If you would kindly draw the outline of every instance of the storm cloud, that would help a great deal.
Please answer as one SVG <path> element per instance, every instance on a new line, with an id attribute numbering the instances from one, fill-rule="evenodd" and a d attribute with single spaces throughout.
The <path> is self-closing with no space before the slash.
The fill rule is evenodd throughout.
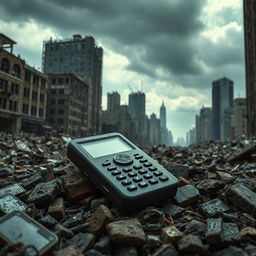
<path id="1" fill-rule="evenodd" d="M 186 96 L 186 89 L 201 101 L 194 105 L 194 112 L 199 111 L 198 107 L 203 104 L 211 102 L 210 90 L 212 81 L 225 75 L 236 82 L 239 92 L 244 92 L 244 59 L 242 21 L 242 9 L 231 6 L 226 6 L 211 16 L 211 11 L 205 12 L 206 5 L 213 4 L 214 0 L 128 0 L 78 0 L 74 1 L 66 0 L 10 0 L 1 2 L 0 11 L 0 22 L 15 23 L 21 28 L 28 24 L 36 24 L 43 29 L 50 28 L 53 33 L 61 38 L 71 38 L 73 34 L 91 35 L 111 52 L 121 56 L 125 57 L 124 72 L 114 74 L 115 70 L 104 68 L 103 72 L 103 92 L 114 89 L 118 84 L 121 94 L 127 84 L 136 80 L 124 81 L 132 76 L 129 72 L 135 73 L 137 78 L 145 81 L 144 86 L 145 92 L 154 90 L 155 94 L 161 97 L 169 97 L 172 101 L 178 87 L 183 88 L 181 96 Z M 27 47 L 24 52 L 41 63 L 41 45 L 37 48 L 38 55 Z M 113 72 L 112 77 L 120 75 L 120 83 L 115 83 L 108 79 L 104 79 L 106 72 Z M 115 67 L 114 60 L 106 60 L 108 66 L 111 61 L 111 68 Z M 186 109 L 185 105 L 178 108 L 183 113 Z M 23 36 L 33 41 L 29 34 Z M 188 116 L 192 106 L 188 106 Z M 9 31 L 3 31 L 7 36 Z M 18 38 L 14 38 L 18 43 Z M 42 38 L 46 40 L 50 38 Z"/>

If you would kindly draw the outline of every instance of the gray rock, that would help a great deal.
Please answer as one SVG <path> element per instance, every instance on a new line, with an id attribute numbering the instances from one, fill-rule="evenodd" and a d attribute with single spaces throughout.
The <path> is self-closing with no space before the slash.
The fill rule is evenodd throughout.
<path id="1" fill-rule="evenodd" d="M 181 177 L 188 178 L 189 174 L 189 167 L 185 165 L 182 165 L 170 162 L 165 162 L 164 164 L 163 162 L 163 167 L 171 173 L 178 178 Z"/>
<path id="2" fill-rule="evenodd" d="M 174 199 L 178 205 L 183 206 L 181 207 L 188 206 L 193 204 L 198 201 L 199 195 L 199 191 L 194 186 L 190 185 L 185 185 L 187 186 L 183 186 L 179 188 L 178 188 L 177 192 L 174 198 Z"/>
<path id="3" fill-rule="evenodd" d="M 200 221 L 194 220 L 191 221 L 187 224 L 185 232 L 186 234 L 190 234 L 199 235 L 204 237 L 206 230 L 206 224 Z"/>
<path id="4" fill-rule="evenodd" d="M 236 183 L 240 183 L 242 184 L 249 189 L 254 192 L 256 192 L 256 181 L 248 176 L 248 178 L 238 178 L 236 179 Z"/>
<path id="5" fill-rule="evenodd" d="M 54 225 L 58 223 L 58 221 L 50 215 L 47 215 L 39 219 L 39 222 L 46 227 L 49 228 L 53 227 Z"/>
<path id="6" fill-rule="evenodd" d="M 253 192 L 243 185 L 238 183 L 239 184 L 232 185 L 226 193 L 226 195 L 229 201 L 233 203 L 234 205 L 248 213 L 253 215 L 255 218 L 256 214 L 256 193 Z"/>
<path id="7" fill-rule="evenodd" d="M 0 178 L 5 178 L 14 174 L 14 168 L 8 167 L 0 167 Z"/>
<path id="8" fill-rule="evenodd" d="M 230 246 L 226 248 L 222 250 L 221 250 L 214 254 L 214 256 L 249 256 L 244 250 L 238 247 L 232 246 Z"/>
<path id="9" fill-rule="evenodd" d="M 191 235 L 191 234 L 183 237 L 178 243 L 178 248 L 180 252 L 185 253 L 200 254 L 204 254 L 207 252 L 208 248 L 208 246 L 203 244 L 201 239 L 197 236 Z"/>
<path id="10" fill-rule="evenodd" d="M 171 203 L 169 203 L 165 204 L 162 208 L 162 210 L 166 216 L 168 213 L 171 217 L 176 218 L 180 217 L 182 214 L 186 209 L 175 204 Z"/>
<path id="11" fill-rule="evenodd" d="M 95 236 L 93 234 L 89 233 L 80 233 L 76 235 L 70 240 L 70 245 L 77 249 L 79 251 L 83 253 L 84 253 L 91 248 L 92 248 L 95 242 Z"/>
<path id="12" fill-rule="evenodd" d="M 175 248 L 170 244 L 165 244 L 161 246 L 152 256 L 178 256 L 178 254 Z"/>
<path id="13" fill-rule="evenodd" d="M 22 186 L 27 190 L 33 189 L 36 185 L 42 182 L 43 182 L 43 178 L 38 174 L 35 174 L 26 179 L 22 181 Z"/>
<path id="14" fill-rule="evenodd" d="M 225 204 L 219 199 L 215 199 L 210 201 L 209 201 L 200 205 L 199 207 L 201 212 L 206 216 L 211 217 L 218 217 L 220 214 L 229 210 L 229 207 Z"/>
<path id="15" fill-rule="evenodd" d="M 216 194 L 220 189 L 224 187 L 225 184 L 221 181 L 212 179 L 205 179 L 201 181 L 196 185 L 196 187 L 200 192 L 202 194 Z"/>
<path id="16" fill-rule="evenodd" d="M 241 239 L 238 227 L 237 226 L 235 223 L 223 223 L 223 227 L 222 242 L 223 243 L 226 245 L 229 244 L 235 244 L 241 240 Z"/>
<path id="17" fill-rule="evenodd" d="M 111 255 L 112 253 L 112 244 L 111 240 L 109 236 L 104 236 L 102 237 L 95 243 L 94 248 L 98 251 L 104 254 Z"/>
<path id="18" fill-rule="evenodd" d="M 58 186 L 55 180 L 54 181 L 50 181 L 45 183 L 41 183 L 37 184 L 35 188 L 33 190 L 28 199 L 29 202 L 34 203 L 37 205 L 41 206 L 47 205 L 52 201 L 55 199 L 58 194 L 59 190 Z"/>

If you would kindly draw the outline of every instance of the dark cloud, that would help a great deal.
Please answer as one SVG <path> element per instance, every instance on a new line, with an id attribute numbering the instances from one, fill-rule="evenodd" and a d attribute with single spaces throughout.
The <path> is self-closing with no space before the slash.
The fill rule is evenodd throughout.
<path id="1" fill-rule="evenodd" d="M 109 1 L 98 0 L 82 1 L 50 0 L 46 1 L 40 0 L 9 0 L 4 2 L 1 7 L 2 11 L 2 18 L 6 20 L 13 20 L 13 16 L 18 22 L 24 22 L 32 19 L 39 24 L 48 25 L 52 27 L 65 37 L 69 37 L 74 33 L 91 34 L 104 40 L 114 41 L 116 51 L 127 56 L 130 62 L 129 69 L 156 78 L 156 68 L 161 69 L 170 74 L 198 74 L 202 71 L 200 65 L 196 62 L 195 47 L 191 39 L 196 36 L 203 27 L 202 23 L 199 19 L 202 7 L 202 2 L 197 0 L 176 0 L 172 1 L 166 0 L 151 1 L 147 0 L 133 0 L 125 1 L 107 0 Z"/>
<path id="2" fill-rule="evenodd" d="M 153 80 L 148 79 L 144 86 L 146 93 L 155 85 L 154 81 L 161 81 L 186 88 L 190 90 L 181 90 L 184 95 L 189 95 L 194 87 L 200 95 L 207 95 L 211 105 L 211 91 L 212 81 L 225 76 L 233 80 L 235 84 L 235 90 L 244 95 L 244 65 L 243 32 L 231 26 L 226 32 L 225 36 L 215 43 L 200 34 L 209 28 L 202 21 L 203 9 L 208 1 L 189 0 L 76 0 L 10 0 L 0 2 L 0 19 L 9 22 L 14 22 L 22 26 L 29 21 L 34 22 L 45 28 L 50 28 L 57 34 L 64 38 L 71 38 L 73 34 L 90 35 L 94 36 L 97 42 L 101 42 L 105 47 L 128 58 L 129 63 L 127 68 L 137 73 L 140 81 L 140 75 L 145 75 Z M 174 113 L 170 114 L 169 120 L 174 130 L 188 129 L 194 121 L 194 114 L 198 112 L 192 108 L 188 110 L 185 106 Z M 233 21 L 242 24 L 242 9 L 228 7 L 223 9 L 213 17 L 211 22 L 218 26 L 224 26 Z M 174 98 L 176 88 L 172 86 L 163 86 L 156 89 L 157 96 Z M 40 52 L 36 53 L 28 48 L 22 47 L 24 58 L 30 57 L 31 64 L 40 63 L 41 49 L 40 44 Z M 103 89 L 105 94 L 108 90 L 116 90 L 116 83 L 111 84 L 111 81 L 104 81 Z M 127 87 L 126 77 L 120 77 L 120 91 Z M 28 35 L 24 35 L 29 40 L 34 40 Z M 18 42 L 18 38 L 12 37 Z"/>
<path id="3" fill-rule="evenodd" d="M 216 44 L 208 39 L 202 40 L 200 45 L 199 43 L 199 48 L 203 47 L 207 45 L 207 51 L 199 51 L 198 54 L 207 66 L 214 68 L 231 64 L 233 65 L 235 64 L 239 65 L 243 63 L 244 59 L 243 44 L 244 44 L 242 31 L 235 30 L 232 26 L 226 32 L 225 36 L 220 38 Z"/>

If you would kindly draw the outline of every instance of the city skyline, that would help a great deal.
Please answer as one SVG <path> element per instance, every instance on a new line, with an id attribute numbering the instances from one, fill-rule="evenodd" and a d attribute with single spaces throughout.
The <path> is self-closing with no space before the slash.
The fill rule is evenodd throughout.
<path id="1" fill-rule="evenodd" d="M 26 5 L 9 1 L 1 5 L 0 9 L 1 17 L 0 22 L 1 32 L 15 39 L 18 43 L 14 54 L 20 54 L 31 66 L 41 67 L 42 44 L 43 40 L 56 39 L 70 39 L 73 34 L 92 35 L 99 44 L 105 50 L 103 69 L 103 109 L 106 108 L 107 92 L 117 90 L 121 93 L 122 103 L 128 103 L 129 84 L 134 91 L 142 88 L 147 95 L 146 114 L 150 116 L 152 112 L 158 114 L 159 107 L 164 99 L 167 112 L 167 127 L 172 130 L 175 137 L 185 137 L 185 132 L 194 125 L 194 117 L 202 106 L 211 106 L 211 82 L 224 76 L 228 77 L 234 81 L 235 97 L 245 97 L 243 33 L 242 0 L 226 1 L 169 1 L 162 0 L 157 3 L 150 1 L 138 3 L 134 1 L 119 3 L 110 0 L 107 5 L 102 0 L 85 4 L 63 2 L 61 8 L 57 1 L 50 1 L 45 3 L 27 0 Z M 88 16 L 91 22 L 85 22 Z M 113 19 L 108 21 L 109 16 Z"/>

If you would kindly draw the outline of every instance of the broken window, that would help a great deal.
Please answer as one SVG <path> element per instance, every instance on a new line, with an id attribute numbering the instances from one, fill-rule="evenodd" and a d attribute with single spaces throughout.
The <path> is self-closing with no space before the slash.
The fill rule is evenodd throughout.
<path id="1" fill-rule="evenodd" d="M 12 75 L 16 77 L 20 78 L 20 72 L 21 72 L 20 68 L 18 64 L 14 64 L 12 72 Z"/>
<path id="2" fill-rule="evenodd" d="M 10 68 L 10 64 L 7 58 L 3 58 L 1 62 L 1 71 L 6 72 L 4 73 L 9 73 Z"/>

